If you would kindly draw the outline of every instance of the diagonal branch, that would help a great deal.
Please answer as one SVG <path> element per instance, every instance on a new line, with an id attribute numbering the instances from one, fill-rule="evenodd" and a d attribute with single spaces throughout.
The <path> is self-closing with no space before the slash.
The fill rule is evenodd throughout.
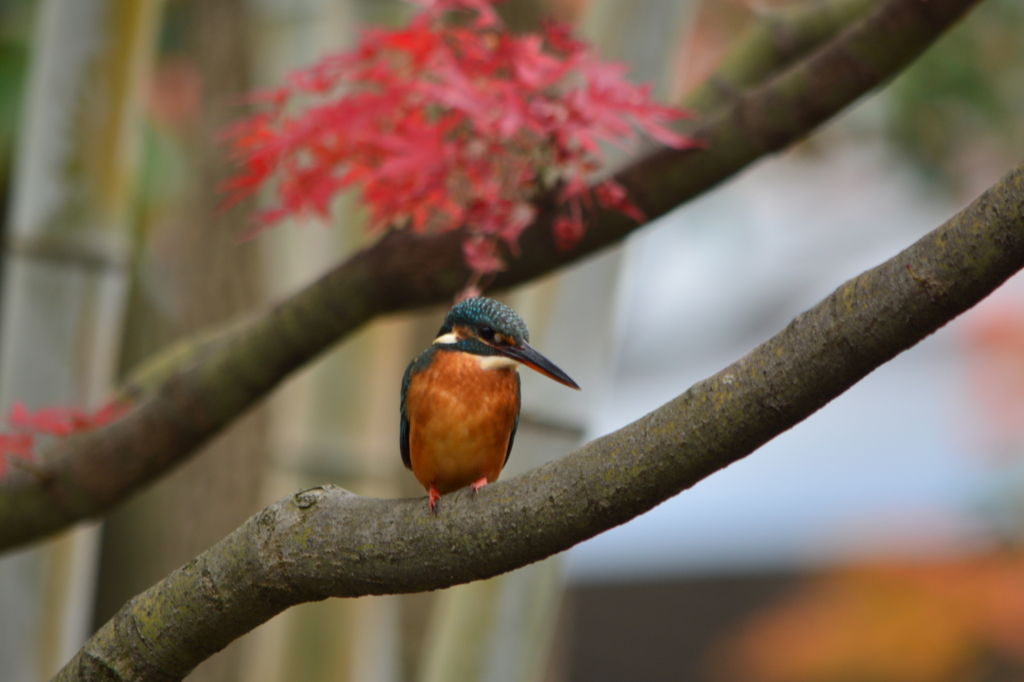
<path id="1" fill-rule="evenodd" d="M 762 9 L 753 24 L 724 58 L 715 72 L 709 78 L 686 97 L 685 107 L 707 114 L 735 101 L 748 87 L 762 82 L 782 68 L 804 56 L 880 4 L 879 0 L 809 0 L 796 4 L 785 5 L 777 9 Z"/>
<path id="2" fill-rule="evenodd" d="M 176 465 L 267 394 L 288 375 L 375 316 L 449 300 L 468 278 L 457 232 L 426 238 L 406 232 L 392 232 L 291 298 L 221 340 L 211 341 L 183 354 L 189 360 L 138 378 L 139 404 L 127 417 L 107 428 L 61 444 L 54 453 L 44 477 L 15 471 L 0 488 L 0 548 L 14 547 L 106 511 L 141 486 Z M 657 151 L 616 176 L 650 218 L 659 217 L 746 167 L 751 163 L 804 137 L 822 123 L 903 68 L 980 0 L 884 0 L 871 12 L 813 54 L 762 85 L 752 88 L 704 119 L 690 132 L 708 142 L 707 150 Z M 578 247 L 565 253 L 555 247 L 549 226 L 558 214 L 552 197 L 541 198 L 539 218 L 521 237 L 522 254 L 494 284 L 506 288 L 567 265 L 622 239 L 639 226 L 617 213 L 599 212 L 591 216 L 589 231 Z"/>
<path id="3" fill-rule="evenodd" d="M 851 280 L 750 354 L 643 418 L 558 460 L 508 481 L 494 483 L 473 496 L 465 490 L 444 498 L 439 516 L 432 516 L 423 500 L 385 500 L 360 497 L 331 486 L 303 491 L 269 506 L 215 546 L 124 606 L 83 648 L 56 679 L 178 680 L 211 654 L 293 604 L 327 598 L 426 591 L 489 577 L 538 561 L 637 516 L 750 453 L 775 436 L 803 420 L 879 366 L 974 305 L 1024 265 L 1024 163 L 955 217 L 892 259 Z"/>

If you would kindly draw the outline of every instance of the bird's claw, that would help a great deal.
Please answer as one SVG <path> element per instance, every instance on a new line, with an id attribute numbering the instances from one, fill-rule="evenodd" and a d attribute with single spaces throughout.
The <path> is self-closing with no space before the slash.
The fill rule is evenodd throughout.
<path id="1" fill-rule="evenodd" d="M 430 488 L 428 493 L 429 499 L 429 504 L 430 510 L 433 514 L 437 514 L 436 507 L 441 495 L 436 486 L 432 484 Z"/>

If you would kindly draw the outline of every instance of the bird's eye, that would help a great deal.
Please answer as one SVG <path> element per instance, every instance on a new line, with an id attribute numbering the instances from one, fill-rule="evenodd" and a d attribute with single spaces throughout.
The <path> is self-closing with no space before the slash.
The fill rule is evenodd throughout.
<path id="1" fill-rule="evenodd" d="M 485 326 L 480 328 L 479 333 L 480 337 L 487 341 L 493 341 L 495 337 L 495 331 L 491 327 Z"/>

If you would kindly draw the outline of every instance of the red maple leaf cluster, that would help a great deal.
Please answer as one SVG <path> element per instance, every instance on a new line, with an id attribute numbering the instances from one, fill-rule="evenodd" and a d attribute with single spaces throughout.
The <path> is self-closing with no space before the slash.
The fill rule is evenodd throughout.
<path id="1" fill-rule="evenodd" d="M 288 216 L 311 214 L 328 217 L 332 201 L 341 190 L 358 187 L 370 213 L 371 229 L 410 228 L 419 232 L 451 230 L 463 226 L 470 232 L 463 248 L 467 263 L 478 275 L 503 268 L 499 240 L 515 255 L 519 236 L 536 216 L 531 200 L 539 190 L 560 187 L 559 197 L 570 209 L 554 225 L 556 241 L 562 249 L 572 247 L 584 233 L 583 206 L 595 200 L 602 207 L 617 209 L 639 221 L 645 218 L 618 183 L 608 180 L 591 193 L 586 179 L 603 164 L 602 142 L 628 147 L 640 131 L 673 148 L 693 144 L 666 126 L 684 112 L 654 103 L 649 88 L 625 81 L 626 66 L 601 62 L 587 45 L 573 38 L 567 24 L 550 23 L 538 34 L 513 35 L 506 30 L 488 0 L 413 0 L 422 8 L 404 30 L 367 29 L 354 51 L 329 55 L 310 68 L 292 73 L 285 86 L 255 95 L 261 112 L 232 126 L 226 133 L 239 162 L 239 172 L 225 184 L 228 206 L 270 184 L 276 188 L 276 203 L 258 216 L 257 230 Z"/>
<path id="2" fill-rule="evenodd" d="M 131 406 L 126 402 L 112 401 L 97 411 L 87 412 L 74 408 L 62 407 L 48 407 L 32 412 L 19 402 L 14 405 L 8 419 L 11 430 L 7 432 L 0 432 L 0 481 L 5 478 L 8 458 L 14 457 L 32 461 L 37 440 L 41 436 L 51 436 L 64 437 L 77 433 L 94 429 L 112 422 L 124 415 Z"/>

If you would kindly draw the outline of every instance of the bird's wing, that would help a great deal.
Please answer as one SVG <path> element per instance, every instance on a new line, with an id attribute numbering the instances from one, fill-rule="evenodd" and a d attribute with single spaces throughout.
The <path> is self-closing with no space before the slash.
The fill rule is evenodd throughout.
<path id="1" fill-rule="evenodd" d="M 521 379 L 517 371 L 516 373 L 517 391 L 517 404 L 518 404 L 516 417 L 513 425 L 509 439 L 505 461 L 502 466 L 504 468 L 508 461 L 512 449 L 515 436 L 518 428 L 519 420 L 519 412 L 521 408 Z"/>
<path id="2" fill-rule="evenodd" d="M 406 468 L 412 469 L 410 454 L 410 426 L 408 417 L 406 411 L 406 397 L 416 361 L 414 359 L 409 365 L 403 377 L 401 393 L 400 424 L 400 446 L 402 461 Z"/>

